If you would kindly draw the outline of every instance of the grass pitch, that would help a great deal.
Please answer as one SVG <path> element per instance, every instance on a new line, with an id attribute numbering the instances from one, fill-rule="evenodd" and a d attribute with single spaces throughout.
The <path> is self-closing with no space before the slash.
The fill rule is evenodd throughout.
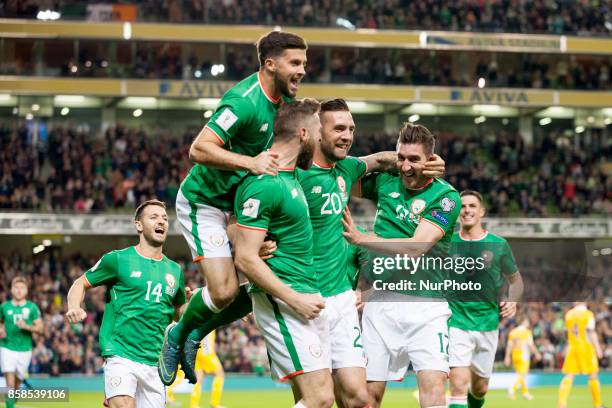
<path id="1" fill-rule="evenodd" d="M 226 391 L 223 395 L 222 404 L 228 408 L 285 408 L 293 406 L 292 397 L 289 389 L 262 391 Z M 535 398 L 533 401 L 527 401 L 519 397 L 513 401 L 508 398 L 504 390 L 494 390 L 490 392 L 486 399 L 485 407 L 496 408 L 556 408 L 558 387 L 542 387 L 530 389 Z M 70 394 L 70 403 L 32 402 L 17 403 L 17 408 L 102 408 L 103 393 L 87 392 L 75 392 Z M 418 408 L 419 406 L 410 389 L 389 389 L 386 394 L 383 403 L 383 408 Z M 591 397 L 587 387 L 583 386 L 575 386 L 572 390 L 568 403 L 568 408 L 587 408 L 592 407 Z M 602 386 L 603 403 L 607 406 L 612 406 L 612 386 Z M 177 400 L 182 408 L 189 408 L 189 394 L 177 394 Z M 200 407 L 209 408 L 209 392 L 203 392 Z"/>

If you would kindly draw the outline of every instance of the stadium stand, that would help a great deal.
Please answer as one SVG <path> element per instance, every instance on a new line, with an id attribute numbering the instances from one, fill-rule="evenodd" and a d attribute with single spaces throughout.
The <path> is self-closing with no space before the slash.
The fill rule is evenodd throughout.
<path id="1" fill-rule="evenodd" d="M 375 29 L 425 29 L 442 30 L 523 32 L 560 34 L 567 33 L 605 34 L 610 32 L 608 1 L 575 1 L 569 2 L 560 0 L 531 2 L 513 1 L 496 1 L 492 2 L 464 0 L 460 1 L 440 0 L 415 1 L 411 0 L 362 1 L 294 0 L 284 2 L 272 0 L 263 1 L 229 0 L 204 1 L 198 0 L 148 0 L 139 2 L 121 1 L 106 1 L 106 5 L 116 3 L 137 5 L 137 20 L 142 21 L 155 21 L 177 23 L 210 23 L 321 26 L 337 26 L 339 18 L 347 20 L 353 27 Z M 38 12 L 50 9 L 60 11 L 64 18 L 84 19 L 87 15 L 89 6 L 99 2 L 93 1 L 55 1 L 29 0 L 6 2 L 0 13 L 0 17 L 25 18 L 36 18 Z"/>

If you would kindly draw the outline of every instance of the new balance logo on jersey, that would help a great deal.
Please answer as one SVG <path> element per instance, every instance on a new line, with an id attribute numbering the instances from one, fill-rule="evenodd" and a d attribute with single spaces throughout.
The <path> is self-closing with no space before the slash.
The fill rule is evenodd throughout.
<path id="1" fill-rule="evenodd" d="M 257 216 L 260 204 L 260 200 L 251 198 L 250 198 L 244 202 L 243 206 L 242 215 L 253 218 L 256 218 Z"/>
<path id="2" fill-rule="evenodd" d="M 130 276 L 130 277 L 135 278 L 140 278 L 142 274 L 142 272 L 140 271 L 133 271 Z"/>
<path id="3" fill-rule="evenodd" d="M 388 194 L 391 198 L 395 198 L 394 199 L 399 197 L 401 195 L 397 192 L 392 192 Z"/>
<path id="4" fill-rule="evenodd" d="M 225 109 L 219 116 L 215 121 L 216 124 L 221 127 L 224 131 L 228 131 L 231 126 L 236 122 L 238 118 L 231 110 L 227 109 Z"/>
<path id="5" fill-rule="evenodd" d="M 259 131 L 261 132 L 265 132 L 267 131 L 269 126 L 268 123 L 264 123 L 260 128 Z"/>
<path id="6" fill-rule="evenodd" d="M 311 191 L 311 193 L 316 194 L 320 194 L 322 191 L 322 186 L 314 186 Z"/>
<path id="7" fill-rule="evenodd" d="M 292 198 L 296 198 L 298 195 L 298 193 L 296 189 L 292 189 L 291 192 L 291 194 Z"/>

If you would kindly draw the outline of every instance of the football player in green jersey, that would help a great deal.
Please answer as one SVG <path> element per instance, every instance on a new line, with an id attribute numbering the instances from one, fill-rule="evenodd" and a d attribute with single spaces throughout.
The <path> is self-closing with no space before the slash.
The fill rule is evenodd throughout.
<path id="1" fill-rule="evenodd" d="M 225 93 L 210 120 L 192 144 L 189 154 L 195 164 L 181 185 L 176 202 L 177 217 L 182 232 L 190 248 L 194 261 L 208 282 L 198 296 L 193 297 L 182 319 L 170 332 L 160 360 L 160 371 L 169 375 L 161 379 L 167 386 L 171 383 L 180 361 L 186 376 L 190 382 L 196 382 L 194 367 L 197 348 L 204 336 L 219 325 L 229 323 L 247 314 L 251 307 L 245 286 L 239 287 L 227 234 L 227 227 L 233 208 L 235 191 L 241 180 L 249 174 L 260 175 L 276 175 L 278 171 L 278 154 L 271 148 L 273 137 L 274 115 L 282 103 L 291 102 L 305 73 L 307 45 L 301 37 L 290 33 L 274 31 L 262 37 L 257 44 L 260 66 L 260 70 L 241 81 Z"/>
<path id="2" fill-rule="evenodd" d="M 481 222 L 485 214 L 483 199 L 480 193 L 470 190 L 461 192 L 460 232 L 453 233 L 449 255 L 466 259 L 481 259 L 482 268 L 475 268 L 471 271 L 459 270 L 453 279 L 460 282 L 470 281 L 481 285 L 482 289 L 472 295 L 452 297 L 450 303 L 452 316 L 449 322 L 450 331 L 449 364 L 451 368 L 450 377 L 450 408 L 466 407 L 475 408 L 482 407 L 492 372 L 499 334 L 499 318 L 510 318 L 516 313 L 516 301 L 521 297 L 523 290 L 523 282 L 510 247 L 506 240 L 484 229 Z M 499 292 L 505 281 L 509 282 L 509 301 L 498 302 Z"/>
<path id="3" fill-rule="evenodd" d="M 361 332 L 356 304 L 356 297 L 347 268 L 348 244 L 342 235 L 342 212 L 348 203 L 351 190 L 367 172 L 385 171 L 394 168 L 397 156 L 395 152 L 381 152 L 359 158 L 347 156 L 353 141 L 355 124 L 348 106 L 342 98 L 322 102 L 320 117 L 322 128 L 321 142 L 316 146 L 312 168 L 306 171 L 298 171 L 298 178 L 306 196 L 314 235 L 313 248 L 314 266 L 321 293 L 325 297 L 326 311 L 329 320 L 333 377 L 337 392 L 336 397 L 340 406 L 361 408 L 368 404 L 369 398 L 366 387 L 365 360 L 361 338 Z M 443 175 L 444 163 L 437 155 L 435 160 L 427 163 L 426 173 L 435 177 Z"/>
<path id="4" fill-rule="evenodd" d="M 272 377 L 280 381 L 291 380 L 297 407 L 332 407 L 334 399 L 333 382 L 330 373 L 331 364 L 329 330 L 326 313 L 321 313 L 326 303 L 321 296 L 316 274 L 313 267 L 313 229 L 310 221 L 308 204 L 298 180 L 296 166 L 305 169 L 310 167 L 316 139 L 320 138 L 321 123 L 318 116 L 319 102 L 308 99 L 281 106 L 276 116 L 274 126 L 275 139 L 273 149 L 279 152 L 279 172 L 277 176 L 264 175 L 247 177 L 241 184 L 236 194 L 235 206 L 236 210 L 235 261 L 237 268 L 247 276 L 254 286 L 251 292 L 255 321 L 265 340 L 271 363 Z M 273 257 L 263 261 L 258 253 L 267 234 L 278 244 Z"/>
<path id="5" fill-rule="evenodd" d="M 156 200 L 150 200 L 142 203 L 136 210 L 134 224 L 139 236 L 138 245 L 106 253 L 97 263 L 74 282 L 68 294 L 68 310 L 65 318 L 71 323 L 81 322 L 88 316 L 81 306 L 86 291 L 93 287 L 105 285 L 107 301 L 100 330 L 100 343 L 101 353 L 104 358 L 105 394 L 111 407 L 137 407 L 160 408 L 165 406 L 165 389 L 158 375 L 156 367 L 165 331 L 173 320 L 177 320 L 186 299 L 183 273 L 179 264 L 167 258 L 163 253 L 163 245 L 166 239 L 169 225 L 164 202 Z"/>
<path id="6" fill-rule="evenodd" d="M 450 311 L 443 292 L 436 288 L 443 271 L 434 267 L 430 269 L 418 266 L 413 270 L 401 274 L 401 281 L 380 286 L 374 281 L 374 293 L 365 306 L 362 319 L 364 348 L 368 361 L 366 372 L 369 391 L 376 407 L 381 404 L 387 381 L 401 380 L 411 362 L 417 374 L 421 407 L 445 407 L 445 382 L 449 371 L 447 347 Z M 344 236 L 352 243 L 377 253 L 422 260 L 422 255 L 443 257 L 446 253 L 459 211 L 459 195 L 453 187 L 441 179 L 433 179 L 423 173 L 424 164 L 433 156 L 435 139 L 429 130 L 423 126 L 406 123 L 399 133 L 397 145 L 397 165 L 399 176 L 383 173 L 373 174 L 362 179 L 361 190 L 363 197 L 373 199 L 377 205 L 377 214 L 374 225 L 375 235 L 365 234 L 357 230 L 347 209 L 343 221 L 345 229 Z M 397 292 L 392 285 L 408 282 Z"/>
<path id="7" fill-rule="evenodd" d="M 0 365 L 6 380 L 7 389 L 19 390 L 22 381 L 27 377 L 32 353 L 32 333 L 42 333 L 43 327 L 40 310 L 37 305 L 27 299 L 28 290 L 26 278 L 18 276 L 11 281 L 11 291 L 12 299 L 6 301 L 0 305 Z M 15 404 L 15 398 L 6 397 L 6 408 L 13 408 Z"/>

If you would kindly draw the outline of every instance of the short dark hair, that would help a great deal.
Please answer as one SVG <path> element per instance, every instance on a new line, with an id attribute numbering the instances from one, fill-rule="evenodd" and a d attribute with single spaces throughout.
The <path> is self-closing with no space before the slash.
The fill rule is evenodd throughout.
<path id="1" fill-rule="evenodd" d="M 428 155 L 432 155 L 435 148 L 435 137 L 424 125 L 416 125 L 406 121 L 400 131 L 398 136 L 397 147 L 401 144 L 420 144 L 424 146 L 425 153 Z"/>
<path id="2" fill-rule="evenodd" d="M 155 199 L 151 199 L 143 202 L 137 207 L 135 212 L 134 219 L 136 221 L 140 221 L 142 218 L 142 214 L 145 208 L 151 205 L 156 205 L 166 209 L 166 204 L 163 202 L 159 200 Z"/>
<path id="3" fill-rule="evenodd" d="M 299 129 L 303 124 L 304 120 L 313 115 L 318 113 L 320 109 L 320 104 L 316 99 L 307 98 L 306 99 L 296 100 L 290 103 L 283 103 L 276 113 L 274 120 L 274 126 L 273 128 L 275 141 L 282 140 L 288 140 L 297 135 Z"/>
<path id="4" fill-rule="evenodd" d="M 23 283 L 27 288 L 28 284 L 27 280 L 25 277 L 21 276 L 17 276 L 13 278 L 11 282 L 11 287 L 18 283 Z"/>
<path id="5" fill-rule="evenodd" d="M 345 111 L 350 111 L 349 107 L 345 100 L 341 98 L 337 98 L 335 99 L 329 100 L 321 103 L 320 113 L 322 114 L 326 112 Z"/>
<path id="6" fill-rule="evenodd" d="M 460 193 L 460 197 L 469 196 L 473 196 L 477 198 L 480 203 L 481 206 L 485 205 L 484 204 L 484 200 L 482 195 L 478 192 L 474 190 L 465 190 Z"/>
<path id="7" fill-rule="evenodd" d="M 260 37 L 256 44 L 260 66 L 264 66 L 266 58 L 273 58 L 279 56 L 287 49 L 298 49 L 307 50 L 307 45 L 303 38 L 293 33 L 277 31 L 273 31 Z"/>

